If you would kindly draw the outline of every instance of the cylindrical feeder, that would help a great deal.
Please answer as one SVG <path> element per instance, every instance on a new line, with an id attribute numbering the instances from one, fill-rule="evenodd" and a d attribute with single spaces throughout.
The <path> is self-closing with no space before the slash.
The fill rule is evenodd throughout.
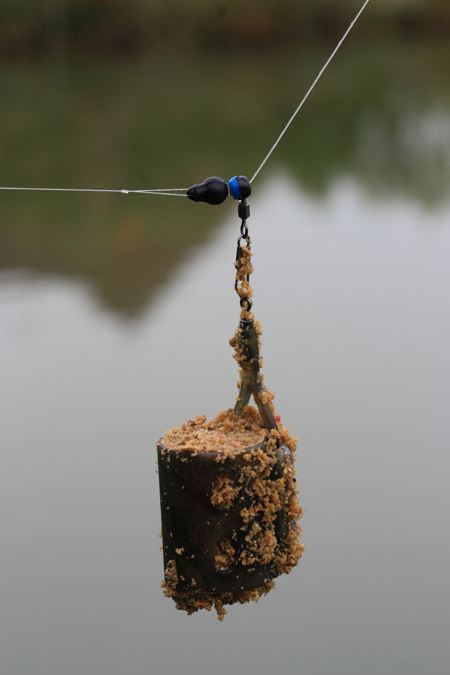
<path id="1" fill-rule="evenodd" d="M 165 572 L 164 589 L 166 594 L 174 599 L 178 607 L 191 613 L 201 608 L 209 609 L 214 605 L 221 617 L 223 605 L 255 599 L 271 589 L 274 577 L 293 568 L 301 553 L 298 537 L 298 524 L 299 510 L 296 494 L 293 460 L 290 450 L 285 447 L 271 447 L 266 441 L 240 450 L 196 452 L 170 449 L 161 440 L 158 444 L 158 455 L 162 524 L 162 538 Z"/>
<path id="2" fill-rule="evenodd" d="M 223 411 L 213 421 L 201 416 L 167 432 L 157 444 L 162 522 L 162 540 L 164 559 L 164 592 L 175 601 L 177 607 L 191 613 L 203 608 L 216 608 L 219 618 L 224 617 L 224 605 L 255 600 L 272 589 L 276 576 L 291 571 L 302 555 L 299 520 L 301 512 L 297 497 L 293 452 L 296 448 L 296 442 L 281 423 L 273 404 L 273 394 L 265 387 L 261 370 L 260 341 L 261 328 L 252 311 L 252 291 L 249 281 L 253 269 L 251 261 L 251 243 L 246 222 L 249 216 L 249 208 L 244 195 L 240 195 L 238 211 L 241 222 L 235 261 L 235 289 L 239 297 L 241 308 L 239 326 L 230 342 L 239 368 L 239 393 L 233 410 Z M 197 188 L 203 190 L 217 184 L 217 179 L 212 179 Z M 233 189 L 243 185 L 242 177 L 236 177 Z M 258 410 L 248 405 L 252 395 Z"/>

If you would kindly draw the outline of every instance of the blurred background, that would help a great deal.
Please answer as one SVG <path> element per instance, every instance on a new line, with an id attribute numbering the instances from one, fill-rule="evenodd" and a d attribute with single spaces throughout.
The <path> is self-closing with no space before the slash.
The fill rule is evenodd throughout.
<path id="1" fill-rule="evenodd" d="M 257 605 L 232 608 L 223 626 L 206 614 L 186 618 L 160 592 L 159 507 L 154 447 L 164 430 L 200 413 L 211 415 L 234 404 L 236 372 L 227 342 L 239 315 L 233 291 L 233 264 L 239 224 L 233 203 L 218 208 L 163 197 L 86 194 L 0 193 L 0 594 L 0 672 L 9 675 L 145 674 L 253 672 L 316 675 L 442 675 L 449 663 L 450 591 L 448 408 L 450 320 L 448 311 L 450 223 L 450 4 L 445 0 L 374 0 L 254 187 L 250 225 L 255 255 L 255 310 L 264 327 L 265 374 L 284 421 L 300 440 L 298 464 L 306 553 L 298 568 Z M 0 0 L 0 185 L 142 188 L 187 186 L 210 175 L 252 174 L 358 8 L 357 0 L 178 1 L 174 0 Z"/>

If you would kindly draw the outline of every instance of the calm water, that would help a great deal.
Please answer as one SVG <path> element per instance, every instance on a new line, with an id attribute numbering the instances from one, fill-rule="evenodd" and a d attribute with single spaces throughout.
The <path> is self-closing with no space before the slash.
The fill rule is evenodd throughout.
<path id="1" fill-rule="evenodd" d="M 448 669 L 450 616 L 449 472 L 450 316 L 448 312 L 450 217 L 444 178 L 450 176 L 448 90 L 439 79 L 423 102 L 395 95 L 381 65 L 368 92 L 362 78 L 345 110 L 339 109 L 340 91 L 323 92 L 304 121 L 302 154 L 291 143 L 256 186 L 250 223 L 255 253 L 255 310 L 264 327 L 265 375 L 284 421 L 300 439 L 298 468 L 306 551 L 299 567 L 258 604 L 231 608 L 223 625 L 206 612 L 188 618 L 161 595 L 160 523 L 154 444 L 164 429 L 198 413 L 212 414 L 234 402 L 236 374 L 228 341 L 239 315 L 232 287 L 237 220 L 233 209 L 116 198 L 2 197 L 0 273 L 1 407 L 0 499 L 1 551 L 0 673 L 7 675 L 145 675 L 252 673 L 294 675 L 441 675 Z M 26 87 L 14 89 L 10 71 L 1 80 L 18 98 L 2 111 L 5 156 L 12 158 L 12 144 L 20 153 L 11 170 L 15 181 L 50 184 L 67 148 L 69 128 L 49 132 L 51 149 L 43 156 L 39 133 L 30 147 L 31 132 L 51 119 L 51 101 L 44 102 L 34 128 L 28 105 L 37 88 L 51 87 L 54 70 L 16 72 Z M 67 153 L 66 181 L 127 183 L 123 161 L 128 157 L 138 183 L 140 139 L 133 136 L 132 116 L 143 130 L 150 100 L 135 89 L 134 98 L 119 102 L 95 133 L 104 152 L 109 131 L 117 167 L 92 150 L 90 140 Z M 235 123 L 225 90 L 217 91 L 224 104 L 221 139 L 212 138 L 208 169 L 205 145 L 172 168 L 188 182 L 198 171 L 212 174 L 215 157 L 231 175 L 236 149 L 226 150 L 226 128 Z M 114 79 L 99 93 L 90 78 L 59 73 L 60 89 L 52 105 L 80 105 L 72 124 L 78 126 L 83 105 L 97 123 L 108 108 L 105 96 Z M 323 127 L 327 104 L 341 122 L 338 136 L 362 107 L 350 146 L 337 138 L 321 164 L 312 157 L 331 132 Z M 199 108 L 172 113 L 177 135 L 198 123 Z M 164 179 L 172 167 L 155 150 L 150 171 Z M 251 167 L 259 156 L 262 133 L 258 127 L 245 160 Z M 400 78 L 397 92 L 425 88 L 419 72 L 415 86 Z M 31 166 L 45 175 L 39 182 L 25 166 L 28 147 Z M 375 68 L 370 53 L 356 67 Z M 272 112 L 274 119 L 287 108 L 282 100 Z M 19 144 L 19 119 L 23 119 L 25 140 Z M 1 169 L 3 183 L 9 182 L 5 165 Z M 168 105 L 156 95 L 154 107 Z M 142 143 L 153 137 L 150 127 Z"/>

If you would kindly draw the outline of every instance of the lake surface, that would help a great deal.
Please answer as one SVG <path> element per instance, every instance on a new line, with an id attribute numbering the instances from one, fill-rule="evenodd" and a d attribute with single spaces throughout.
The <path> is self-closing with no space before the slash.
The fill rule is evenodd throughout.
<path id="1" fill-rule="evenodd" d="M 200 413 L 211 415 L 234 404 L 236 371 L 228 341 L 239 317 L 233 288 L 233 265 L 239 224 L 233 204 L 219 208 L 157 198 L 2 195 L 0 213 L 0 498 L 1 556 L 0 671 L 6 675 L 145 675 L 252 673 L 294 675 L 441 675 L 448 670 L 450 617 L 449 469 L 450 331 L 450 202 L 446 193 L 450 171 L 450 89 L 435 67 L 432 84 L 422 73 L 422 65 L 447 63 L 448 49 L 408 45 L 416 66 L 414 78 L 406 72 L 407 53 L 393 50 L 350 49 L 272 165 L 255 184 L 249 224 L 254 246 L 255 313 L 263 325 L 264 374 L 284 422 L 299 439 L 298 474 L 306 551 L 298 567 L 258 604 L 231 607 L 223 625 L 207 612 L 188 617 L 161 595 L 162 561 L 155 442 L 166 429 Z M 292 59 L 280 54 L 271 71 L 256 71 L 250 55 L 242 67 L 254 73 L 252 93 L 229 100 L 232 80 L 206 80 L 205 100 L 192 97 L 191 63 L 167 62 L 164 82 L 148 67 L 148 80 L 139 80 L 145 64 L 117 68 L 47 65 L 0 70 L 0 81 L 10 94 L 2 110 L 2 183 L 130 185 L 157 186 L 169 180 L 193 182 L 211 173 L 233 174 L 241 156 L 250 174 L 294 100 L 273 73 L 282 72 L 301 89 L 317 61 L 315 53 L 296 72 Z M 192 138 L 199 122 L 211 130 L 206 142 Z M 246 126 L 266 101 L 250 135 Z M 130 87 L 118 101 L 117 93 L 127 81 Z"/>

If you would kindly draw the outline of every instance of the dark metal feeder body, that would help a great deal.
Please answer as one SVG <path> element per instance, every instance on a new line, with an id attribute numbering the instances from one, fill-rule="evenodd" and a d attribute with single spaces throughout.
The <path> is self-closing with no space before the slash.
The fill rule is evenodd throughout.
<path id="1" fill-rule="evenodd" d="M 187 592 L 191 595 L 231 593 L 237 593 L 262 587 L 280 574 L 274 564 L 248 566 L 240 563 L 239 555 L 246 545 L 245 537 L 246 533 L 241 514 L 242 509 L 250 506 L 251 498 L 243 486 L 230 508 L 219 508 L 211 502 L 213 483 L 220 477 L 227 477 L 237 485 L 243 467 L 252 463 L 252 453 L 264 443 L 224 456 L 215 451 L 198 453 L 169 449 L 160 441 L 158 445 L 158 455 L 162 524 L 162 539 L 165 568 L 174 559 L 178 575 L 177 592 Z M 215 556 L 219 542 L 230 539 L 237 554 L 228 569 L 216 570 Z M 287 504 L 283 504 L 276 517 L 275 532 L 280 550 L 290 527 Z M 276 449 L 277 459 L 270 474 L 265 480 L 270 481 L 280 478 L 287 463 L 292 463 L 292 454 L 286 447 Z"/>

